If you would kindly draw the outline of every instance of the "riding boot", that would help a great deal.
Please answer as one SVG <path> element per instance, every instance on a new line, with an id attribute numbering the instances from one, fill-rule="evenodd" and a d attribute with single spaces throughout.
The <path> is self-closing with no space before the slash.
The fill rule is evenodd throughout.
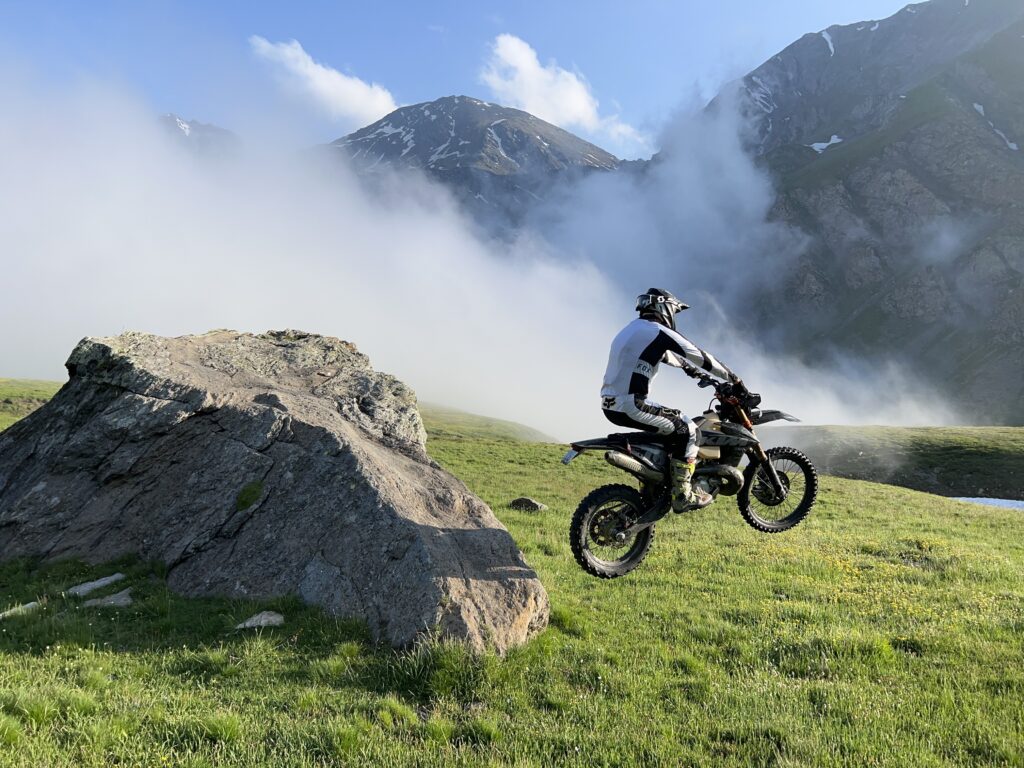
<path id="1" fill-rule="evenodd" d="M 699 509 L 707 506 L 712 503 L 714 498 L 700 488 L 695 488 L 692 484 L 692 479 L 695 468 L 695 461 L 681 461 L 674 459 L 671 461 L 672 475 L 672 507 L 674 512 L 679 513 L 694 509 Z"/>

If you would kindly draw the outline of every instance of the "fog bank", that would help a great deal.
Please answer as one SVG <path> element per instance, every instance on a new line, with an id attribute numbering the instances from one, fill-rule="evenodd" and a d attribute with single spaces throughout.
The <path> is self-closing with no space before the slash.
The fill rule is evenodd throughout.
<path id="1" fill-rule="evenodd" d="M 598 392 L 611 336 L 633 316 L 633 298 L 650 285 L 668 286 L 695 305 L 682 319 L 683 331 L 718 355 L 766 395 L 766 403 L 815 421 L 839 423 L 885 419 L 916 421 L 919 415 L 897 403 L 889 413 L 866 407 L 902 378 L 898 371 L 863 370 L 850 361 L 823 372 L 763 354 L 756 339 L 739 339 L 731 330 L 750 288 L 736 265 L 755 265 L 745 275 L 784 270 L 800 236 L 765 222 L 772 189 L 742 151 L 742 125 L 733 115 L 681 117 L 666 134 L 665 143 L 680 150 L 652 172 L 646 186 L 627 176 L 593 178 L 512 244 L 487 241 L 469 225 L 445 191 L 422 178 L 393 179 L 381 193 L 367 194 L 347 167 L 316 152 L 245 150 L 217 161 L 196 157 L 158 125 L 149 107 L 132 95 L 99 83 L 64 91 L 11 80 L 0 84 L 0 143 L 0 263 L 5 289 L 0 309 L 0 376 L 61 379 L 65 357 L 80 337 L 110 335 L 131 329 L 173 336 L 224 327 L 257 332 L 274 328 L 298 328 L 348 339 L 369 355 L 375 367 L 405 379 L 424 400 L 523 422 L 562 439 L 608 431 L 599 409 Z M 693 412 L 702 409 L 706 393 L 672 370 L 658 379 L 654 397 Z"/>

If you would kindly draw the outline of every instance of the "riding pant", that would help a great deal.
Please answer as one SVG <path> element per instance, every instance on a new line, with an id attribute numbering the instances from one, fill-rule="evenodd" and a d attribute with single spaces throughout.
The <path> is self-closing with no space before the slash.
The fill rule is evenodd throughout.
<path id="1" fill-rule="evenodd" d="M 646 400 L 642 395 L 629 395 L 618 397 L 602 397 L 603 411 L 607 419 L 617 426 L 639 429 L 644 431 L 674 436 L 671 447 L 674 458 L 689 461 L 695 460 L 698 452 L 697 437 L 697 427 L 691 419 L 677 411 Z"/>

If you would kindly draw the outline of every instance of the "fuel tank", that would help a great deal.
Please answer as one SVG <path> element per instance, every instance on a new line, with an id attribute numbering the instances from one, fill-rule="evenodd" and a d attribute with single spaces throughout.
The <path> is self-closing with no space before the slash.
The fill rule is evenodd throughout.
<path id="1" fill-rule="evenodd" d="M 711 450 L 716 448 L 720 451 L 722 447 L 748 447 L 758 444 L 758 440 L 754 434 L 741 425 L 730 422 L 723 422 L 717 413 L 713 411 L 706 411 L 702 416 L 695 420 L 699 430 L 697 439 L 699 450 Z M 718 456 L 708 456 L 705 458 L 720 458 L 720 452 Z"/>

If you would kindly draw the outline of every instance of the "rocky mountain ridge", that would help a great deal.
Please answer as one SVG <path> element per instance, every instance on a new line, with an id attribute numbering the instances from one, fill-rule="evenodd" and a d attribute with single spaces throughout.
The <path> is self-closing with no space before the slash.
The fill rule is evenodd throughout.
<path id="1" fill-rule="evenodd" d="M 877 91 L 873 100 L 850 94 L 877 88 L 877 77 L 893 71 L 884 61 L 878 68 L 869 54 L 845 63 L 830 86 L 822 85 L 821 51 L 806 38 L 788 50 L 781 63 L 773 59 L 765 67 L 809 74 L 789 86 L 815 96 L 794 107 L 784 129 L 778 128 L 782 106 L 758 118 L 761 159 L 776 179 L 779 195 L 772 215 L 810 235 L 810 245 L 782 292 L 768 303 L 772 312 L 788 311 L 798 321 L 788 325 L 789 345 L 812 358 L 838 350 L 881 363 L 895 359 L 960 405 L 963 420 L 1024 422 L 1024 152 L 1024 3 L 934 0 L 907 8 L 877 28 L 831 28 L 836 59 L 851 36 L 883 33 L 888 25 L 895 39 L 913 40 L 912 50 L 928 50 L 927 39 L 938 39 L 921 66 L 903 66 L 889 91 Z M 953 57 L 938 62 L 934 50 L 945 50 Z"/>

